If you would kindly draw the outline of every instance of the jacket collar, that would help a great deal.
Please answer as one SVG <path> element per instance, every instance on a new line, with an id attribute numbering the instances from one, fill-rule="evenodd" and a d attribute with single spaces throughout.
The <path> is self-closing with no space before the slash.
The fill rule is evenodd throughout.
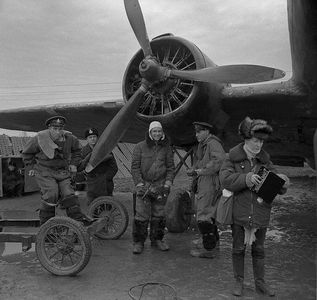
<path id="1" fill-rule="evenodd" d="M 207 144 L 213 139 L 217 140 L 222 146 L 222 142 L 217 136 L 210 134 L 210 136 L 209 134 L 205 140 L 201 142 L 202 147 L 203 146 Z"/>
<path id="2" fill-rule="evenodd" d="M 151 147 L 157 145 L 159 145 L 164 146 L 169 144 L 169 141 L 167 137 L 166 138 L 166 134 L 163 138 L 156 142 L 157 141 L 152 140 L 149 136 L 148 131 L 145 136 L 145 140 L 148 146 Z"/>
<path id="3" fill-rule="evenodd" d="M 240 143 L 229 151 L 229 159 L 233 162 L 240 162 L 248 159 L 247 156 L 247 155 L 243 148 L 244 143 Z M 267 152 L 265 152 L 262 148 L 261 150 L 255 157 L 259 162 L 265 164 L 269 162 L 270 158 Z"/>

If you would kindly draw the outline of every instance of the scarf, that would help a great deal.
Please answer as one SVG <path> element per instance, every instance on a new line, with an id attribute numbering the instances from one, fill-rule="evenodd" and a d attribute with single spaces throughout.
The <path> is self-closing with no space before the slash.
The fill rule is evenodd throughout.
<path id="1" fill-rule="evenodd" d="M 253 152 L 247 144 L 245 144 L 244 143 L 243 148 L 247 155 L 248 159 L 254 159 L 257 154 L 260 153 L 261 149 L 257 152 Z"/>
<path id="2" fill-rule="evenodd" d="M 245 144 L 244 143 L 243 148 L 246 153 L 247 157 L 251 164 L 251 167 L 255 166 L 254 165 L 254 161 L 257 154 L 260 153 L 261 150 L 257 152 L 253 152 L 248 146 L 249 145 Z"/>
<path id="3" fill-rule="evenodd" d="M 43 152 L 49 159 L 53 159 L 54 158 L 55 150 L 56 149 L 58 148 L 58 145 L 54 143 L 49 133 L 49 130 L 43 130 L 45 131 L 40 131 L 37 136 L 38 143 L 40 147 Z"/>
<path id="4" fill-rule="evenodd" d="M 244 227 L 245 234 L 244 243 L 244 244 L 248 245 L 252 245 L 252 244 L 256 239 L 255 232 L 259 229 L 255 227 Z M 251 167 L 255 166 L 254 165 L 254 161 L 256 156 L 261 150 L 257 152 L 253 152 L 247 144 L 245 144 L 244 143 L 243 148 L 246 153 L 247 157 L 251 164 Z M 258 199 L 257 199 L 258 201 L 260 200 Z M 263 201 L 261 198 L 260 199 Z"/>
<path id="5" fill-rule="evenodd" d="M 253 227 L 247 227 L 249 228 L 245 227 L 244 228 L 245 233 L 244 244 L 247 245 L 252 245 L 253 242 L 255 242 L 256 238 L 255 234 L 258 229 L 259 228 Z"/>

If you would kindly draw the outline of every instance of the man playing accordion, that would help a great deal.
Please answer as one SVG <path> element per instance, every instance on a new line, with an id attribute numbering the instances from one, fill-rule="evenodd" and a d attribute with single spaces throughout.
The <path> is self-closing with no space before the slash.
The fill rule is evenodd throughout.
<path id="1" fill-rule="evenodd" d="M 252 260 L 256 291 L 261 294 L 271 296 L 275 296 L 274 292 L 264 280 L 264 245 L 265 237 L 270 218 L 271 208 L 269 201 L 264 201 L 257 193 L 259 185 L 263 184 L 263 179 L 259 173 L 260 169 L 264 167 L 271 172 L 276 172 L 270 158 L 269 154 L 262 149 L 263 143 L 271 134 L 273 129 L 266 121 L 258 119 L 251 119 L 247 117 L 239 124 L 239 133 L 245 142 L 239 144 L 230 150 L 228 156 L 224 162 L 220 171 L 220 180 L 223 187 L 233 193 L 233 216 L 232 233 L 233 241 L 232 258 L 235 281 L 234 287 L 232 293 L 236 296 L 241 296 L 243 291 L 244 269 L 244 260 L 246 245 L 251 245 Z M 288 177 L 282 174 L 278 174 L 285 182 L 277 192 L 280 194 L 284 194 L 289 183 Z"/>

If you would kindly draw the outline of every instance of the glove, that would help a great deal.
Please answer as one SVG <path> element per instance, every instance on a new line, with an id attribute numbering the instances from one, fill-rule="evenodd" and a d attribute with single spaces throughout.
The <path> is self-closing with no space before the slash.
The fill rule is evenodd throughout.
<path id="1" fill-rule="evenodd" d="M 194 176 L 194 177 L 198 175 L 196 171 L 192 169 L 190 169 L 187 171 L 187 175 L 190 176 Z"/>
<path id="2" fill-rule="evenodd" d="M 72 173 L 76 173 L 77 171 L 77 167 L 74 165 L 69 165 L 69 171 Z"/>
<path id="3" fill-rule="evenodd" d="M 136 195 L 139 197 L 143 197 L 146 191 L 146 189 L 144 185 L 143 184 L 141 185 L 137 185 L 136 188 Z"/>
<path id="4" fill-rule="evenodd" d="M 285 181 L 285 182 L 283 186 L 283 188 L 287 188 L 286 189 L 290 186 L 290 181 L 288 177 L 286 175 L 282 174 L 276 174 L 281 178 Z"/>
<path id="5" fill-rule="evenodd" d="M 29 169 L 28 175 L 32 177 L 35 176 L 35 170 L 31 169 L 30 171 Z"/>

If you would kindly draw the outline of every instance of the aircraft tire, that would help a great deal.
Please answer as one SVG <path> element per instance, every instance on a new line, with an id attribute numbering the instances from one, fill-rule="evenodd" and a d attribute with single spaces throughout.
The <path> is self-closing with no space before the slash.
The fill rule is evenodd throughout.
<path id="1" fill-rule="evenodd" d="M 178 189 L 179 190 L 172 190 L 168 197 L 167 202 L 165 207 L 166 221 L 166 226 L 169 232 L 175 233 L 179 233 L 183 232 L 188 229 L 191 223 L 192 214 L 191 213 L 192 208 L 191 205 L 192 202 L 189 194 L 186 190 L 182 190 Z"/>

